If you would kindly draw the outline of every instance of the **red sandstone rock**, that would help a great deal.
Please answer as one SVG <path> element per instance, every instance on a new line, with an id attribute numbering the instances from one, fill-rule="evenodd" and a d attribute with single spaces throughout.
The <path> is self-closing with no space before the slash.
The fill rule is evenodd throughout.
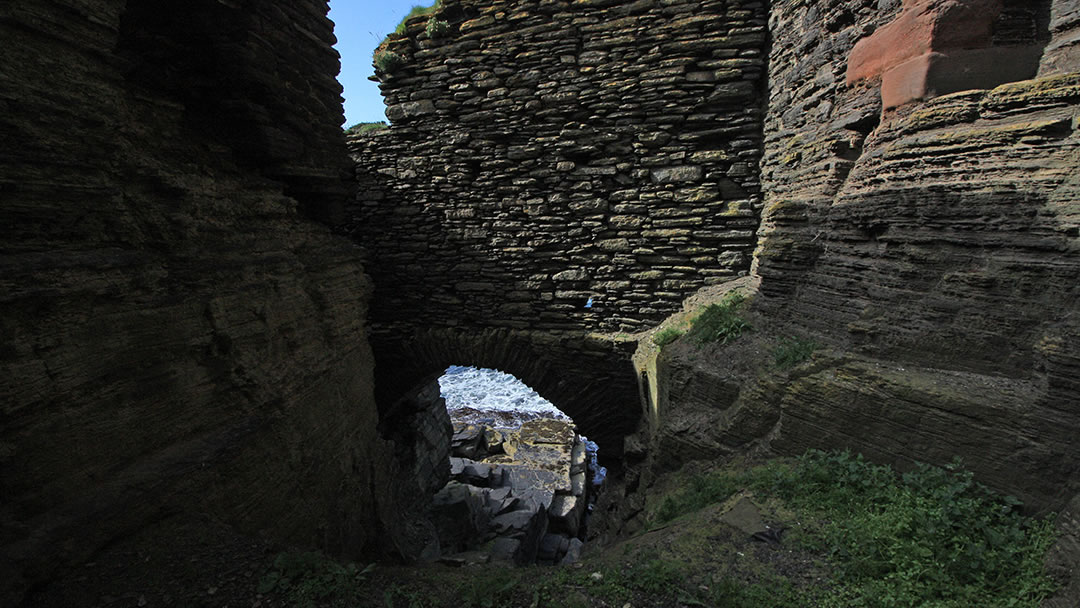
<path id="1" fill-rule="evenodd" d="M 1023 80 L 1034 76 L 1041 51 L 1040 46 L 1033 45 L 1021 47 L 995 47 L 979 49 L 953 51 L 947 54 L 931 52 L 909 60 L 885 72 L 882 78 L 881 94 L 884 110 L 895 108 L 908 102 L 966 90 L 991 88 L 1005 83 Z"/>
<path id="2" fill-rule="evenodd" d="M 908 61 L 934 51 L 990 47 L 993 22 L 1002 9 L 1003 0 L 907 0 L 898 18 L 869 37 L 858 42 L 852 51 L 847 68 L 847 81 L 849 85 L 859 80 L 875 78 Z"/>

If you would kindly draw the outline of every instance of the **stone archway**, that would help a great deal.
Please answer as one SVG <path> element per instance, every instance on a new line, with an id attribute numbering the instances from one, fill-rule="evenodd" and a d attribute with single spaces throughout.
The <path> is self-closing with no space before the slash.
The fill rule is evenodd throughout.
<path id="1" fill-rule="evenodd" d="M 601 445 L 606 463 L 617 464 L 621 458 L 624 437 L 635 431 L 642 413 L 637 383 L 631 361 L 635 343 L 604 340 L 575 332 L 543 332 L 530 330 L 429 328 L 416 330 L 408 335 L 373 335 L 372 340 L 376 355 L 376 395 L 384 428 L 411 414 L 408 396 L 420 386 L 432 383 L 451 365 L 463 363 L 510 373 L 548 399 L 575 421 L 581 432 Z"/>

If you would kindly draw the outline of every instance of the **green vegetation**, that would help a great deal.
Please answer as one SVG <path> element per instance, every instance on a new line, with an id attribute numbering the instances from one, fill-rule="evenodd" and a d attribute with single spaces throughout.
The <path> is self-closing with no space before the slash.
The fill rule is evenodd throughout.
<path id="1" fill-rule="evenodd" d="M 426 32 L 429 37 L 433 39 L 439 39 L 447 37 L 450 34 L 451 30 L 449 23 L 442 20 L 431 18 L 428 22 L 426 28 Z"/>
<path id="2" fill-rule="evenodd" d="M 1020 516 L 1016 498 L 995 496 L 955 463 L 945 469 L 923 465 L 898 477 L 889 467 L 872 464 L 848 453 L 809 452 L 792 468 L 775 467 L 765 485 L 794 508 L 819 512 L 819 526 L 804 540 L 808 547 L 827 552 L 840 566 L 840 587 L 834 595 L 846 605 L 962 607 L 975 606 L 1035 606 L 1052 591 L 1053 583 L 1043 574 L 1042 561 L 1055 533 L 1049 522 L 1033 521 Z"/>
<path id="3" fill-rule="evenodd" d="M 408 63 L 406 59 L 403 55 L 386 49 L 377 51 L 374 57 L 375 66 L 381 71 L 388 74 L 392 73 L 403 67 Z"/>
<path id="4" fill-rule="evenodd" d="M 816 605 L 835 606 L 965 608 L 971 606 L 1036 607 L 1055 587 L 1043 571 L 1042 560 L 1055 535 L 1051 523 L 1021 517 L 1016 499 L 996 496 L 955 464 L 943 469 L 922 464 L 910 472 L 898 476 L 890 467 L 875 465 L 849 453 L 809 452 L 793 463 L 777 462 L 743 473 L 721 472 L 694 477 L 687 486 L 665 497 L 651 517 L 656 525 L 728 498 L 741 488 L 751 488 L 757 495 L 774 497 L 798 515 L 802 528 L 791 533 L 791 543 L 825 558 L 835 567 L 836 579 Z"/>
<path id="5" fill-rule="evenodd" d="M 739 490 L 744 479 L 728 474 L 718 475 L 701 475 L 691 478 L 688 484 L 675 493 L 665 496 L 659 508 L 653 517 L 655 523 L 666 523 L 683 514 L 701 509 L 706 506 L 723 501 Z"/>
<path id="6" fill-rule="evenodd" d="M 276 557 L 271 568 L 260 580 L 257 591 L 262 594 L 276 592 L 287 599 L 288 605 L 304 608 L 317 606 L 344 607 L 355 605 L 359 599 L 362 584 L 373 569 L 374 563 L 361 570 L 356 564 L 342 564 L 316 552 L 283 552 Z"/>
<path id="7" fill-rule="evenodd" d="M 498 608 L 507 604 L 521 591 L 517 589 L 522 577 L 521 572 L 512 570 L 489 570 L 458 585 L 458 596 L 465 606 L 481 608 Z"/>
<path id="8" fill-rule="evenodd" d="M 679 338 L 684 334 L 684 331 L 677 328 L 667 328 L 658 332 L 652 336 L 653 343 L 661 347 L 665 346 L 673 342 Z"/>
<path id="9" fill-rule="evenodd" d="M 793 337 L 781 339 L 780 344 L 774 349 L 773 354 L 775 365 L 781 369 L 789 369 L 809 359 L 818 346 L 813 340 L 793 336 Z"/>
<path id="10" fill-rule="evenodd" d="M 593 552 L 577 567 L 515 568 L 494 564 L 472 567 L 386 567 L 376 571 L 338 564 L 316 553 L 280 554 L 258 588 L 288 606 L 356 606 L 374 608 L 545 608 L 706 606 L 720 608 L 955 608 L 982 607 L 1034 608 L 1055 589 L 1041 564 L 1055 533 L 1049 522 L 1021 517 L 1016 499 L 995 496 L 956 465 L 943 468 L 919 466 L 904 475 L 851 454 L 812 451 L 797 459 L 775 460 L 757 468 L 672 476 L 667 494 L 649 504 L 651 529 L 615 546 Z M 723 521 L 733 504 L 745 504 L 748 499 L 763 520 L 786 528 L 777 545 L 751 540 L 745 531 Z"/>
<path id="11" fill-rule="evenodd" d="M 718 303 L 711 304 L 704 309 L 701 314 L 692 321 L 692 325 L 687 335 L 699 344 L 718 342 L 725 344 L 741 336 L 743 331 L 751 329 L 751 325 L 739 316 L 738 309 L 745 300 L 745 296 L 738 293 L 731 293 L 726 296 Z"/>
<path id="12" fill-rule="evenodd" d="M 389 128 L 389 125 L 384 121 L 378 121 L 376 122 L 361 122 L 353 125 L 344 131 L 348 134 L 359 134 L 368 132 L 381 130 Z"/>
<path id="13" fill-rule="evenodd" d="M 430 15 L 442 9 L 442 1 L 438 0 L 430 6 L 418 5 L 412 6 L 409 13 L 404 17 L 395 29 L 395 33 L 399 35 L 405 34 L 408 20 L 417 16 Z"/>

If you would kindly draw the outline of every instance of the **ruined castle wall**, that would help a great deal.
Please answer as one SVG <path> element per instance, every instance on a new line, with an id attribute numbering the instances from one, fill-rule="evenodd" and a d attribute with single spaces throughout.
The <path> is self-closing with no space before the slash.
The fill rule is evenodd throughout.
<path id="1" fill-rule="evenodd" d="M 426 17 L 411 20 L 407 37 L 390 41 L 383 49 L 402 55 L 404 66 L 379 74 L 393 127 L 387 131 L 350 140 L 360 175 L 360 195 L 349 211 L 349 231 L 368 247 L 377 294 L 373 316 L 380 331 L 404 332 L 412 324 L 551 330 L 638 330 L 663 318 L 697 288 L 747 274 L 762 202 L 757 169 L 760 156 L 766 15 L 765 2 L 750 0 L 639 0 L 634 2 L 546 0 L 495 2 L 449 0 L 435 17 L 451 26 L 446 36 L 433 39 L 424 32 Z"/>
<path id="2" fill-rule="evenodd" d="M 346 156 L 332 29 L 325 2 L 316 0 L 253 3 L 59 0 L 3 3 L 0 12 L 0 227 L 0 590 L 13 605 L 23 589 L 115 538 L 172 512 L 203 512 L 276 539 L 353 553 L 371 544 L 376 529 L 374 488 L 382 465 L 372 393 L 372 357 L 363 329 L 370 289 L 354 245 L 306 216 L 330 217 L 347 191 L 340 172 Z"/>

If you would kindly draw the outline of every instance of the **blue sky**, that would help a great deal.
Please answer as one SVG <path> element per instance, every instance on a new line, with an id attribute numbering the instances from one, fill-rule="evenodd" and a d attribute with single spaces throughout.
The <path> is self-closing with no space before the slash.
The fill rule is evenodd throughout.
<path id="1" fill-rule="evenodd" d="M 330 0 L 330 18 L 336 23 L 335 32 L 338 39 L 337 49 L 341 55 L 342 70 L 338 78 L 344 88 L 346 127 L 359 122 L 385 121 L 384 106 L 377 84 L 366 79 L 373 74 L 372 55 L 375 48 L 387 34 L 394 30 L 398 24 L 414 5 L 430 6 L 434 1 L 418 0 Z"/>

